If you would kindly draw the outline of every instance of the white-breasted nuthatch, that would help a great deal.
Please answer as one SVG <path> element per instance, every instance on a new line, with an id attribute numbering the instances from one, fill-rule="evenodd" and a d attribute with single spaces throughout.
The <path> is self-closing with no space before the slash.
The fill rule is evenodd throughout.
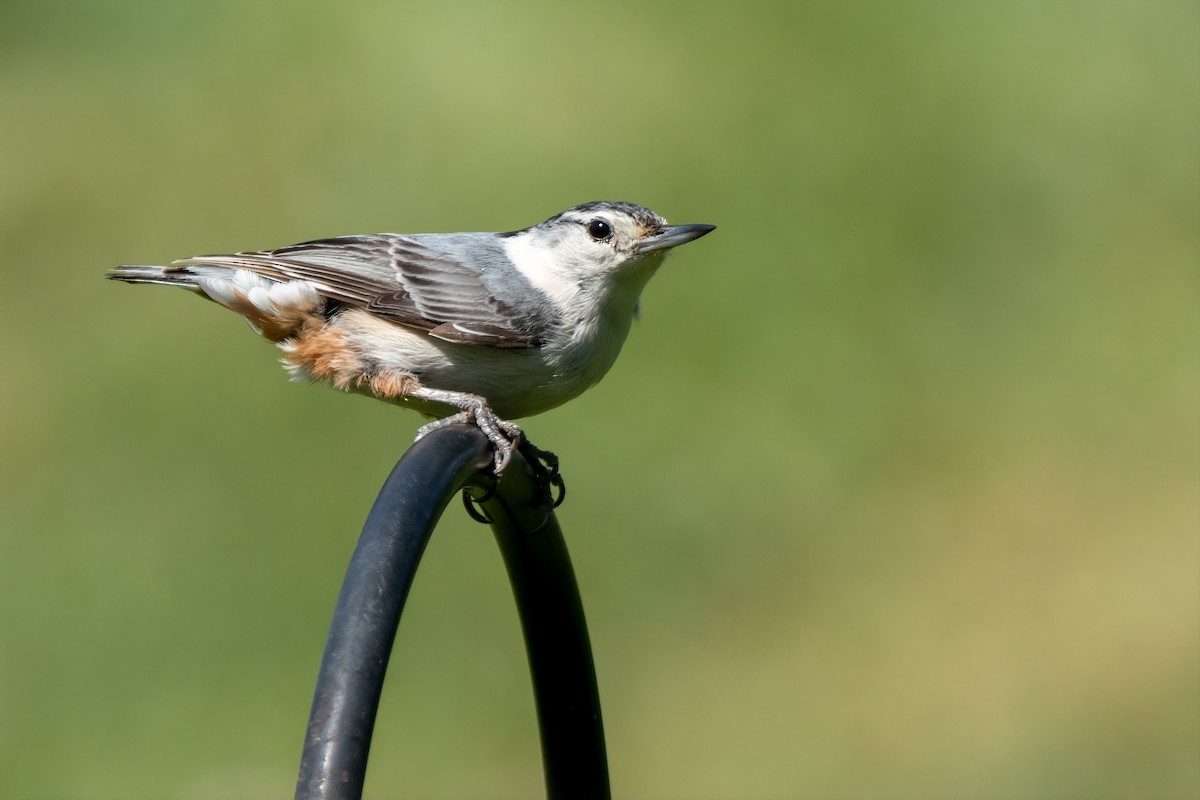
<path id="1" fill-rule="evenodd" d="M 165 266 L 121 266 L 107 273 L 109 278 L 132 283 L 154 283 L 184 287 L 242 315 L 254 330 L 282 350 L 284 365 L 295 379 L 325 380 L 339 389 L 363 393 L 418 410 L 439 420 L 423 427 L 417 437 L 450 422 L 474 422 L 494 444 L 496 474 L 503 470 L 522 431 L 508 420 L 540 413 L 572 399 L 599 381 L 613 364 L 635 317 L 640 293 L 670 249 L 709 233 L 715 225 L 670 225 L 653 211 L 628 202 L 591 202 L 574 207 L 529 228 L 499 233 L 375 234 L 322 239 L 269 250 L 187 258 Z"/>

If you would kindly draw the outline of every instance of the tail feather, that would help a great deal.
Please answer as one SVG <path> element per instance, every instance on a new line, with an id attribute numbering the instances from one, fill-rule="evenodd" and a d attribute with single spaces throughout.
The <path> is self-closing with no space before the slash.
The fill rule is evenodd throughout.
<path id="1" fill-rule="evenodd" d="M 122 265 L 108 271 L 105 276 L 106 278 L 135 284 L 140 283 L 157 284 L 179 286 L 195 290 L 199 290 L 198 277 L 195 273 L 185 269 L 138 265 Z"/>
<path id="2" fill-rule="evenodd" d="M 279 281 L 256 274 L 248 270 L 207 264 L 189 266 L 175 265 L 167 267 L 136 265 L 123 265 L 107 271 L 106 278 L 130 283 L 159 284 L 186 288 L 243 316 L 256 332 L 273 342 L 277 342 L 294 337 L 306 325 L 318 319 L 325 307 L 325 300 L 313 285 L 301 280 Z"/>

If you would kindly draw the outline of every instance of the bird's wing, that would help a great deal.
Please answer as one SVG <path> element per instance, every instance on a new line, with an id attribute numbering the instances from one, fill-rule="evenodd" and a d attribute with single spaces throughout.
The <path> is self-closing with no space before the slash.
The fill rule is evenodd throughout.
<path id="1" fill-rule="evenodd" d="M 423 331 L 443 340 L 505 348 L 535 347 L 542 342 L 527 317 L 496 298 L 483 281 L 480 269 L 449 252 L 406 236 L 383 234 L 322 239 L 269 250 L 183 259 L 172 264 L 171 269 L 205 268 L 244 269 L 277 281 L 306 281 L 325 297 L 394 322 Z"/>

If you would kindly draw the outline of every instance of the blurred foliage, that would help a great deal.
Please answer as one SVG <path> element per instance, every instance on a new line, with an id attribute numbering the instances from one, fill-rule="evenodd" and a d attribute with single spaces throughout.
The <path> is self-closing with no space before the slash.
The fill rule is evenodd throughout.
<path id="1" fill-rule="evenodd" d="M 257 798 L 290 794 L 323 640 L 342 572 L 375 491 L 421 420 L 385 405 L 287 382 L 272 352 L 231 315 L 180 292 L 104 283 L 104 268 L 365 231 L 512 230 L 588 199 L 632 199 L 678 222 L 715 222 L 720 231 L 677 254 L 648 289 L 640 322 L 609 379 L 577 402 L 526 423 L 532 439 L 562 455 L 571 495 L 562 512 L 593 630 L 615 793 L 626 798 L 1179 798 L 1200 796 L 1200 591 L 1197 256 L 1200 209 L 1200 12 L 1195 2 L 863 2 L 847 3 L 0 3 L 0 268 L 7 299 L 0 322 L 0 790 L 2 798 Z M 502 568 L 487 531 L 453 510 L 427 554 L 398 637 L 367 786 L 371 797 L 530 797 L 541 792 L 539 753 L 523 651 Z"/>

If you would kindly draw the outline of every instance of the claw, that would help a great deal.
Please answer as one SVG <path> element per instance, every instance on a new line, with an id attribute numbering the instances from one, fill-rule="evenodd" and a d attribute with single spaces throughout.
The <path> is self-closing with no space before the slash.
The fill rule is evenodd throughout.
<path id="1" fill-rule="evenodd" d="M 420 387 L 409 395 L 462 409 L 457 413 L 422 426 L 418 431 L 416 439 L 419 440 L 433 431 L 449 425 L 462 423 L 475 424 L 487 437 L 492 445 L 494 453 L 494 472 L 498 477 L 509 464 L 513 453 L 520 445 L 523 435 L 519 425 L 500 418 L 491 410 L 484 398 L 476 395 Z"/>

